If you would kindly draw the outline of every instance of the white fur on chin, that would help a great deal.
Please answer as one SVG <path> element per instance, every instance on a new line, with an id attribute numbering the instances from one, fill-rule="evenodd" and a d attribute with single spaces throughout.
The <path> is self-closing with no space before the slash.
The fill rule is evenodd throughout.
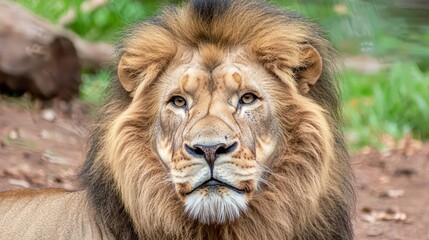
<path id="1" fill-rule="evenodd" d="M 193 219 L 197 220 L 201 223 L 205 224 L 222 223 L 228 221 L 232 221 L 239 217 L 241 213 L 246 211 L 247 207 L 247 203 L 244 195 L 231 190 L 226 194 L 221 195 L 216 191 L 210 191 L 205 197 L 197 191 L 193 193 L 188 196 L 185 202 L 185 212 Z"/>

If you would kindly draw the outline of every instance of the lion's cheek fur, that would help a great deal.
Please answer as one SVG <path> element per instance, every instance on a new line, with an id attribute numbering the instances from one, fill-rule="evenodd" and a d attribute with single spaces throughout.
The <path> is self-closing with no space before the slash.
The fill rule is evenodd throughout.
<path id="1" fill-rule="evenodd" d="M 143 122 L 147 124 L 149 119 L 145 119 L 144 114 L 140 116 L 141 111 L 135 111 L 139 108 L 132 104 L 128 108 L 128 109 L 116 116 L 112 117 L 113 121 L 106 128 L 106 134 L 102 140 L 106 142 L 116 142 L 113 145 L 109 143 L 111 147 L 104 149 L 100 155 L 100 159 L 104 159 L 104 164 L 108 164 L 110 169 L 117 169 L 111 173 L 125 207 L 133 222 L 139 235 L 145 236 L 149 230 L 156 232 L 166 232 L 170 231 L 180 224 L 183 213 L 183 206 L 176 203 L 179 201 L 173 191 L 171 183 L 166 182 L 166 172 L 158 157 L 154 152 L 147 140 L 151 137 L 143 128 L 144 126 Z M 153 121 L 150 127 L 155 126 Z M 142 121 L 135 121 L 139 119 Z"/>

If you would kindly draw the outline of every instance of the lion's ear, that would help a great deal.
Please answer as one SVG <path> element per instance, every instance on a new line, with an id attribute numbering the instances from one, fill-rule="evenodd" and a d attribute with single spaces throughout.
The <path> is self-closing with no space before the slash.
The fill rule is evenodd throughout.
<path id="1" fill-rule="evenodd" d="M 321 56 L 317 50 L 313 46 L 309 45 L 303 48 L 301 62 L 303 64 L 294 70 L 298 86 L 299 91 L 303 94 L 309 93 L 310 86 L 315 84 L 319 79 L 322 73 L 323 64 Z"/>
<path id="2" fill-rule="evenodd" d="M 117 71 L 117 72 L 119 80 L 122 86 L 127 92 L 130 92 L 134 91 L 135 87 L 135 80 L 133 74 L 131 67 L 128 62 L 127 58 L 127 54 L 126 53 L 121 56 L 118 66 Z"/>

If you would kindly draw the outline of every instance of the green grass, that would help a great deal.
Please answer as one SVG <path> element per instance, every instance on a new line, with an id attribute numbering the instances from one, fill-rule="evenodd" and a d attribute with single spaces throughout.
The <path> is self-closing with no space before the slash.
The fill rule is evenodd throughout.
<path id="1" fill-rule="evenodd" d="M 108 86 L 111 78 L 111 72 L 108 70 L 102 70 L 95 74 L 86 73 L 82 74 L 82 84 L 80 90 L 80 98 L 85 101 L 96 104 L 99 103 L 104 92 Z"/>
<path id="2" fill-rule="evenodd" d="M 382 147 L 380 137 L 384 134 L 390 135 L 398 139 L 407 134 L 412 133 L 414 137 L 422 139 L 429 139 L 429 74 L 421 71 L 415 63 L 411 62 L 398 62 L 376 74 L 370 75 L 363 75 L 359 73 L 351 71 L 345 71 L 342 76 L 342 91 L 344 103 L 344 128 L 350 144 L 353 148 L 358 148 L 369 144 L 375 146 Z"/>

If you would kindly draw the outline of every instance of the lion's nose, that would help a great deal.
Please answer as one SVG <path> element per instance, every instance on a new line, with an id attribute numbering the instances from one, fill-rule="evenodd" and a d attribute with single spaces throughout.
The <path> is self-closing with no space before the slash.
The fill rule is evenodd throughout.
<path id="1" fill-rule="evenodd" d="M 196 157 L 202 157 L 206 160 L 209 165 L 211 172 L 213 171 L 214 165 L 215 160 L 221 155 L 226 155 L 233 152 L 236 148 L 237 146 L 237 142 L 234 142 L 234 143 L 227 145 L 224 143 L 222 143 L 214 145 L 204 145 L 196 144 L 191 147 L 185 144 L 185 148 L 188 153 Z"/>

